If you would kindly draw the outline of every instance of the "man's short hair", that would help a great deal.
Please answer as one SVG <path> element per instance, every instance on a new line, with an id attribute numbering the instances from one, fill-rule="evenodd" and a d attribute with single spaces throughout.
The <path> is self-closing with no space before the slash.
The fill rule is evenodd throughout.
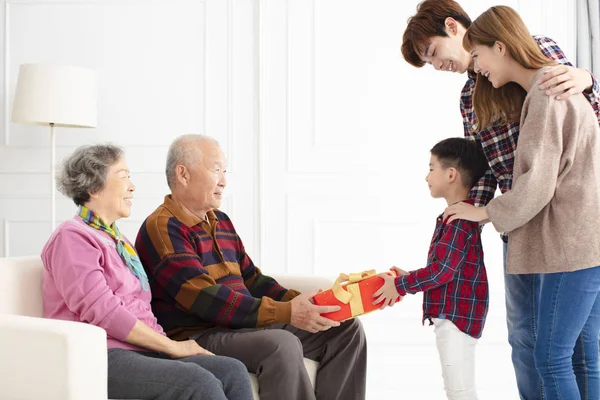
<path id="1" fill-rule="evenodd" d="M 175 172 L 177 165 L 184 165 L 189 168 L 201 161 L 203 156 L 194 145 L 204 141 L 210 141 L 218 145 L 218 142 L 213 138 L 209 136 L 198 134 L 187 134 L 177 137 L 171 144 L 168 151 L 165 171 L 168 185 L 171 190 L 174 189 L 176 182 Z"/>
<path id="2" fill-rule="evenodd" d="M 435 36 L 448 37 L 445 28 L 445 22 L 446 18 L 451 17 L 461 24 L 467 30 L 471 24 L 471 20 L 469 16 L 457 2 L 453 0 L 425 0 L 417 5 L 417 13 L 408 19 L 408 24 L 403 36 L 401 51 L 404 58 L 409 64 L 419 68 L 425 65 L 421 58 L 423 54 L 423 50 L 428 46 L 431 38 Z"/>
<path id="3" fill-rule="evenodd" d="M 430 150 L 431 154 L 437 157 L 443 168 L 455 167 L 460 173 L 463 185 L 468 189 L 472 188 L 489 169 L 488 162 L 482 149 L 476 141 L 464 138 L 455 137 L 446 139 L 439 142 Z"/>

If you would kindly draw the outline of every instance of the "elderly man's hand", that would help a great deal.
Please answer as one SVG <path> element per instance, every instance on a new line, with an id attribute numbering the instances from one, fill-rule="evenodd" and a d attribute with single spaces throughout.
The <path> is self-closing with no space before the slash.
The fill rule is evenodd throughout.
<path id="1" fill-rule="evenodd" d="M 320 306 L 313 304 L 312 299 L 318 292 L 314 292 L 305 294 L 301 294 L 291 300 L 292 309 L 291 310 L 291 319 L 290 324 L 299 329 L 305 330 L 312 333 L 328 330 L 332 327 L 336 327 L 340 325 L 340 323 L 321 316 L 321 314 L 338 311 L 340 310 L 340 306 Z"/>

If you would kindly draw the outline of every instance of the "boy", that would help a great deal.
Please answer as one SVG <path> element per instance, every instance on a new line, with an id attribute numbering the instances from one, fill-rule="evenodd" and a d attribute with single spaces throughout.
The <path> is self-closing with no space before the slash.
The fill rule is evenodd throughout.
<path id="1" fill-rule="evenodd" d="M 491 127 L 478 127 L 473 104 L 473 97 L 477 73 L 470 53 L 463 48 L 462 43 L 465 31 L 471 24 L 471 19 L 457 2 L 450 0 L 425 0 L 418 5 L 416 14 L 410 18 L 403 36 L 402 55 L 407 62 L 419 68 L 429 63 L 437 70 L 461 73 L 467 72 L 468 78 L 460 95 L 460 107 L 464 128 L 464 135 L 477 141 L 486 154 L 490 168 L 471 191 L 469 198 L 478 206 L 484 206 L 493 198 L 497 185 L 503 193 L 511 189 L 514 157 L 519 133 L 519 121 L 495 124 Z M 537 293 L 539 289 L 539 276 L 532 274 L 505 274 L 505 297 L 509 342 L 512 348 L 512 357 L 520 399 L 542 400 L 542 385 L 533 357 L 535 338 L 535 312 Z M 540 88 L 560 99 L 583 92 L 593 108 L 600 122 L 600 85 L 588 71 L 571 66 L 562 51 L 553 40 L 543 36 L 535 36 L 536 43 L 547 57 L 561 64 L 544 75 Z M 509 236 L 502 235 L 505 258 Z"/>
<path id="2" fill-rule="evenodd" d="M 374 304 L 382 303 L 382 308 L 393 304 L 398 297 L 423 291 L 423 323 L 427 318 L 435 327 L 436 341 L 441 363 L 445 389 L 448 398 L 476 399 L 474 376 L 474 352 L 476 343 L 482 332 L 488 307 L 488 286 L 481 241 L 479 224 L 459 219 L 448 224 L 442 213 L 438 218 L 431 243 L 426 267 L 408 273 L 396 267 L 391 268 L 399 277 L 384 273 L 379 275 L 386 282 L 374 295 Z M 428 174 L 426 178 L 432 197 L 445 199 L 448 205 L 467 200 L 470 190 L 489 168 L 485 156 L 477 143 L 463 138 L 449 138 L 438 143 L 432 148 Z"/>

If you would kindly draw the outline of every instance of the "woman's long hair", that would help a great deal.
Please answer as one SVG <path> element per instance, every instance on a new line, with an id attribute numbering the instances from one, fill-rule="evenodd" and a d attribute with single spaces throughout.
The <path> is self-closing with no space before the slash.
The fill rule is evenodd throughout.
<path id="1" fill-rule="evenodd" d="M 510 56 L 518 63 L 528 69 L 536 69 L 556 64 L 545 56 L 531 35 L 517 12 L 508 6 L 496 6 L 490 8 L 478 17 L 467 30 L 463 39 L 463 46 L 467 51 L 471 51 L 473 45 L 477 44 L 491 47 L 498 41 L 504 43 Z M 478 129 L 481 130 L 493 123 L 500 123 L 519 122 L 522 106 L 527 93 L 521 86 L 514 82 L 509 82 L 498 89 L 494 88 L 489 80 L 479 74 L 477 77 L 473 101 L 475 111 L 478 121 Z"/>

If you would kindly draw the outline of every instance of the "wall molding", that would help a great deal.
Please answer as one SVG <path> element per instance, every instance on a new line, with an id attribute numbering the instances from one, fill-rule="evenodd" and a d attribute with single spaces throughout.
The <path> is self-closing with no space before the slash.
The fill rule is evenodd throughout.
<path id="1" fill-rule="evenodd" d="M 292 27 L 290 23 L 290 4 L 292 0 L 286 0 L 286 14 L 285 18 L 286 24 L 285 40 L 286 48 L 286 60 L 285 83 L 286 92 L 285 121 L 286 159 L 286 173 L 300 173 L 304 172 L 294 169 L 292 159 L 292 127 L 291 114 L 292 92 L 291 87 L 292 47 L 290 42 L 290 38 L 292 33 Z M 316 118 L 316 97 L 315 93 L 316 77 L 316 26 L 316 4 L 315 0 L 310 0 L 311 8 L 310 35 L 309 39 L 310 43 L 310 86 L 310 110 L 309 114 L 310 122 L 310 126 L 311 148 L 316 150 L 318 141 L 317 139 Z M 309 2 L 302 2 L 306 4 Z"/>
<path id="2" fill-rule="evenodd" d="M 205 3 L 210 0 L 4 0 L 5 3 L 28 5 L 44 5 L 48 4 L 67 5 L 71 5 L 75 4 L 82 5 L 89 5 L 106 3 L 109 4 L 122 4 L 127 3 L 134 4 L 157 3 L 172 3 L 176 2 L 183 3 L 187 2 L 192 3 Z"/>
<path id="3" fill-rule="evenodd" d="M 4 91 L 4 131 L 2 143 L 3 147 L 25 149 L 39 149 L 48 148 L 50 145 L 17 145 L 11 144 L 11 130 L 10 111 L 12 103 L 10 96 L 10 38 L 10 18 L 11 6 L 44 6 L 51 5 L 82 6 L 132 4 L 143 5 L 155 3 L 171 4 L 175 2 L 194 4 L 202 3 L 203 11 L 203 31 L 204 67 L 203 76 L 204 88 L 202 92 L 203 106 L 203 134 L 207 133 L 207 89 L 208 78 L 207 25 L 207 0 L 4 0 L 4 38 L 3 45 Z M 230 117 L 233 113 L 228 110 L 227 154 L 231 159 L 233 135 L 229 127 L 231 124 Z M 78 146 L 56 144 L 56 149 L 74 147 Z M 168 147 L 169 145 L 143 145 L 139 147 Z M 231 7 L 228 7 L 228 22 L 232 20 Z M 231 72 L 228 72 L 228 87 L 230 84 Z M 230 95 L 228 90 L 228 104 L 231 104 Z M 228 51 L 229 59 L 232 51 L 231 47 Z M 228 0 L 232 5 L 232 0 Z"/>
<path id="4" fill-rule="evenodd" d="M 262 67 L 265 63 L 265 19 L 263 14 L 266 7 L 265 0 L 255 0 L 254 27 L 254 41 L 256 49 L 254 59 L 255 76 L 254 74 L 256 92 L 255 96 L 256 112 L 257 115 L 255 129 L 257 137 L 256 142 L 257 159 L 256 176 L 257 182 L 255 190 L 256 206 L 255 218 L 256 224 L 255 233 L 258 241 L 256 258 L 258 265 L 262 265 L 266 259 L 267 249 L 267 220 L 266 197 L 266 174 L 265 161 L 267 153 L 266 148 L 265 132 L 263 130 L 265 126 L 266 114 L 265 86 L 264 71 Z"/>
<path id="5" fill-rule="evenodd" d="M 9 256 L 9 232 L 8 221 L 5 219 L 3 219 L 3 225 L 2 223 L 3 229 L 3 250 L 2 254 L 4 258 Z"/>

